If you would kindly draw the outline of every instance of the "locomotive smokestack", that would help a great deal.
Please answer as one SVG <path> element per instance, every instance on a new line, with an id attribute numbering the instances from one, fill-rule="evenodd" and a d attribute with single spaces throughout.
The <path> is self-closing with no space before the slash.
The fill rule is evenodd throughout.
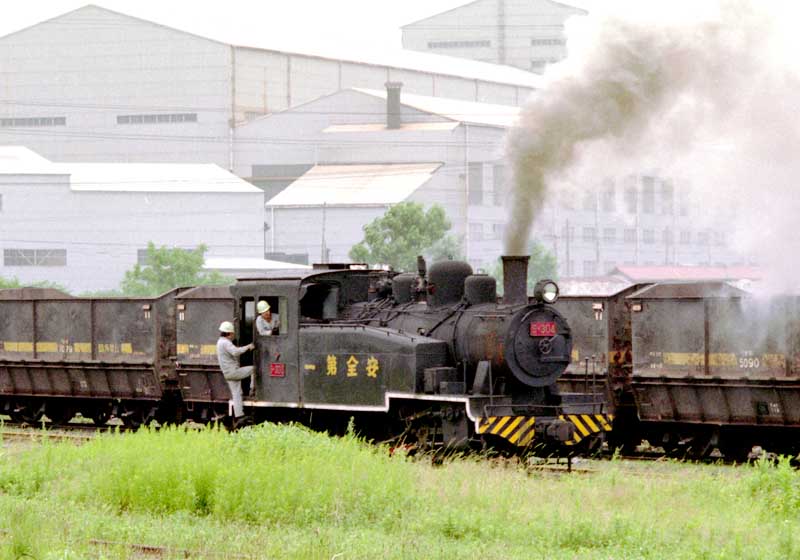
<path id="1" fill-rule="evenodd" d="M 528 300 L 527 293 L 527 274 L 529 259 L 530 257 L 526 255 L 504 255 L 501 257 L 503 265 L 503 285 L 504 289 L 503 300 L 504 304 L 527 304 Z"/>

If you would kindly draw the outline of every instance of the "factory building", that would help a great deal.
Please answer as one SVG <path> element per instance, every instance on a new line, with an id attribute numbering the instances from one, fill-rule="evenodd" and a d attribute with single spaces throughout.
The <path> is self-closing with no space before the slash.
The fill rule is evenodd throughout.
<path id="1" fill-rule="evenodd" d="M 354 87 L 381 89 L 386 81 L 402 81 L 409 93 L 519 106 L 541 82 L 539 76 L 522 70 L 451 57 L 400 50 L 390 53 L 337 53 L 334 45 L 323 54 L 282 50 L 269 45 L 252 44 L 242 45 L 161 25 L 96 6 L 89 5 L 0 38 L 0 81 L 3 93 L 0 108 L 0 144 L 25 145 L 53 161 L 158 162 L 214 163 L 229 170 L 238 167 L 235 159 L 241 126 L 256 118 L 305 103 L 342 89 Z"/>
<path id="2" fill-rule="evenodd" d="M 146 264 L 146 247 L 152 240 L 156 245 L 192 249 L 206 244 L 208 257 L 263 257 L 263 191 L 214 164 L 150 164 L 54 163 L 25 148 L 0 146 L 0 278 L 18 278 L 23 283 L 47 281 L 62 285 L 74 293 L 118 288 L 125 272 L 138 264 Z"/>
<path id="3" fill-rule="evenodd" d="M 503 250 L 503 237 L 507 221 L 511 176 L 505 156 L 505 132 L 515 121 L 519 111 L 516 107 L 434 98 L 407 93 L 398 83 L 389 83 L 385 90 L 348 89 L 242 126 L 236 172 L 264 189 L 267 201 L 267 252 L 308 254 L 308 262 L 345 260 L 352 245 L 364 239 L 362 228 L 392 205 L 405 200 L 443 206 L 452 224 L 451 233 L 459 239 L 463 254 L 475 268 L 491 268 Z M 617 266 L 679 264 L 725 265 L 740 262 L 728 245 L 730 223 L 700 227 L 685 185 L 654 173 L 604 179 L 601 185 L 591 185 L 579 196 L 551 197 L 535 222 L 533 236 L 557 257 L 560 277 L 602 275 Z M 286 139 L 286 130 L 292 130 L 291 142 Z"/>
<path id="4" fill-rule="evenodd" d="M 429 53 L 442 54 L 515 67 L 528 71 L 540 73 L 550 64 L 560 61 L 567 55 L 564 25 L 568 18 L 588 14 L 584 10 L 562 3 L 549 0 L 477 0 L 455 8 L 406 25 L 402 27 L 402 43 L 404 48 Z"/>

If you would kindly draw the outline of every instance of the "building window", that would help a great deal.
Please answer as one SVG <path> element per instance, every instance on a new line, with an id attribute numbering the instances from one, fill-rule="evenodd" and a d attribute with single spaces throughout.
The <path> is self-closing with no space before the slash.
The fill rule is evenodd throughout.
<path id="1" fill-rule="evenodd" d="M 635 244 L 637 239 L 637 233 L 636 229 L 630 228 L 626 228 L 624 231 L 624 244 Z"/>
<path id="2" fill-rule="evenodd" d="M 632 214 L 636 214 L 638 209 L 638 193 L 636 185 L 629 185 L 625 187 L 625 204 L 627 213 Z"/>
<path id="3" fill-rule="evenodd" d="M 483 163 L 470 163 L 468 171 L 469 186 L 469 195 L 468 197 L 470 205 L 481 205 L 483 202 Z"/>
<path id="4" fill-rule="evenodd" d="M 647 244 L 651 244 L 655 242 L 655 237 L 654 230 L 650 229 L 646 229 L 644 230 L 643 231 L 643 242 Z"/>
<path id="5" fill-rule="evenodd" d="M 14 118 L 0 118 L 0 127 L 35 127 L 58 126 L 66 126 L 66 117 L 36 117 Z"/>
<path id="6" fill-rule="evenodd" d="M 616 241 L 616 228 L 604 228 L 603 233 L 603 239 L 606 244 L 614 244 Z"/>
<path id="7" fill-rule="evenodd" d="M 664 181 L 662 184 L 661 197 L 662 201 L 661 208 L 661 213 L 665 215 L 672 215 L 674 212 L 674 188 L 671 181 Z"/>
<path id="8" fill-rule="evenodd" d="M 590 190 L 584 191 L 583 202 L 583 211 L 595 211 L 597 207 L 597 196 L 595 192 Z"/>
<path id="9" fill-rule="evenodd" d="M 697 244 L 701 246 L 707 246 L 709 243 L 709 238 L 710 236 L 708 232 L 698 232 L 697 237 Z"/>
<path id="10" fill-rule="evenodd" d="M 604 182 L 601 203 L 602 211 L 608 213 L 612 213 L 616 211 L 615 196 L 615 185 L 612 179 L 606 179 Z"/>
<path id="11" fill-rule="evenodd" d="M 493 235 L 493 239 L 502 239 L 504 235 L 505 229 L 505 225 L 496 223 L 492 225 Z"/>
<path id="12" fill-rule="evenodd" d="M 531 60 L 531 70 L 539 70 L 543 69 L 546 65 L 556 63 L 560 60 L 556 58 L 539 58 Z"/>
<path id="13" fill-rule="evenodd" d="M 596 268 L 597 262 L 588 260 L 583 262 L 583 275 L 587 277 L 596 276 Z"/>
<path id="14" fill-rule="evenodd" d="M 684 245 L 692 243 L 691 242 L 691 231 L 687 231 L 685 230 L 680 232 L 680 244 Z"/>
<path id="15" fill-rule="evenodd" d="M 506 182 L 506 167 L 503 165 L 493 165 L 493 202 L 495 206 L 500 206 L 504 205 L 504 202 L 508 189 Z"/>
<path id="16" fill-rule="evenodd" d="M 562 46 L 566 45 L 566 40 L 562 38 L 535 38 L 531 39 L 531 46 Z"/>
<path id="17" fill-rule="evenodd" d="M 66 266 L 66 249 L 4 249 L 4 266 Z"/>
<path id="18" fill-rule="evenodd" d="M 584 242 L 591 242 L 595 241 L 596 237 L 596 229 L 593 227 L 584 227 L 582 231 L 582 237 Z"/>
<path id="19" fill-rule="evenodd" d="M 491 40 L 462 40 L 458 41 L 428 41 L 428 48 L 433 49 L 469 48 L 485 48 L 491 46 Z"/>
<path id="20" fill-rule="evenodd" d="M 673 233 L 671 229 L 667 228 L 666 227 L 663 231 L 662 236 L 662 240 L 664 245 L 672 245 L 673 243 Z"/>
<path id="21" fill-rule="evenodd" d="M 3 210 L 3 196 L 0 192 L 0 212 L 4 211 Z"/>
<path id="22" fill-rule="evenodd" d="M 151 114 L 129 115 L 117 115 L 117 124 L 156 124 L 177 123 L 198 122 L 198 117 L 196 113 L 177 113 L 175 114 Z"/>
<path id="23" fill-rule="evenodd" d="M 471 241 L 483 241 L 483 223 L 470 223 L 469 228 L 469 232 Z"/>
<path id="24" fill-rule="evenodd" d="M 719 232 L 714 232 L 714 244 L 718 246 L 726 246 L 727 244 L 726 236 L 724 232 L 721 232 L 717 231 Z"/>
<path id="25" fill-rule="evenodd" d="M 642 178 L 642 212 L 646 214 L 653 214 L 655 211 L 655 178 L 646 176 Z"/>

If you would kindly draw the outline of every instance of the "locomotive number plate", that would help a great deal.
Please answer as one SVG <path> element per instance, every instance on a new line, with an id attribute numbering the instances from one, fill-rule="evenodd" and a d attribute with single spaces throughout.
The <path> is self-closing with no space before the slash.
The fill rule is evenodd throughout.
<path id="1" fill-rule="evenodd" d="M 535 337 L 545 337 L 543 336 L 551 337 L 556 335 L 557 331 L 555 322 L 530 322 L 530 336 Z"/>
<path id="2" fill-rule="evenodd" d="M 285 377 L 286 372 L 285 371 L 285 363 L 270 363 L 270 377 Z"/>

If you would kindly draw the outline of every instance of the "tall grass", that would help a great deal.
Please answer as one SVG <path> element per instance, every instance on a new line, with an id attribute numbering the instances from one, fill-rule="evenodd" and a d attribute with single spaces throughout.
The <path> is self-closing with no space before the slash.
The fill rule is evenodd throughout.
<path id="1" fill-rule="evenodd" d="M 180 428 L 101 436 L 81 446 L 49 443 L 0 463 L 0 528 L 9 527 L 16 507 L 27 503 L 29 519 L 49 519 L 40 528 L 58 536 L 57 542 L 74 542 L 78 536 L 163 543 L 200 550 L 207 546 L 251 553 L 256 557 L 325 558 L 344 552 L 343 558 L 429 558 L 461 556 L 502 558 L 786 558 L 800 555 L 800 476 L 785 462 L 736 469 L 721 466 L 685 465 L 668 462 L 633 466 L 623 461 L 594 463 L 595 474 L 554 477 L 531 473 L 517 465 L 496 463 L 463 457 L 436 469 L 428 463 L 390 455 L 385 449 L 369 446 L 354 437 L 332 438 L 297 427 L 265 425 L 231 434 L 214 428 L 194 433 Z M 25 532 L 17 540 L 26 547 Z M 75 514 L 85 522 L 75 525 Z M 34 549 L 32 556 L 46 557 Z"/>

